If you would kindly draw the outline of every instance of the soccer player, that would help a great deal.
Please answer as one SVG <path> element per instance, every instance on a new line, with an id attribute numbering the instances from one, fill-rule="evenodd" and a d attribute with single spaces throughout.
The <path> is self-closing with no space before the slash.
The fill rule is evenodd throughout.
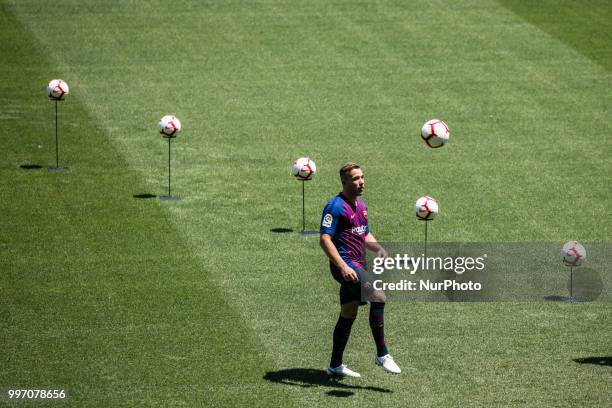
<path id="1" fill-rule="evenodd" d="M 367 303 L 363 300 L 370 301 L 369 321 L 377 352 L 375 363 L 387 372 L 399 374 L 401 370 L 388 353 L 384 336 L 384 310 L 386 298 L 384 293 L 373 288 L 371 278 L 365 269 L 365 249 L 375 252 L 377 257 L 386 257 L 387 253 L 376 240 L 369 229 L 366 204 L 361 199 L 365 185 L 363 172 L 359 165 L 349 162 L 340 168 L 340 178 L 342 185 L 342 191 L 328 202 L 323 211 L 320 232 L 320 245 L 330 261 L 331 274 L 340 284 L 340 314 L 333 333 L 333 346 L 330 364 L 326 371 L 330 375 L 360 377 L 360 374 L 349 369 L 342 361 L 344 350 L 349 338 L 352 326 L 358 312 L 358 307 Z"/>

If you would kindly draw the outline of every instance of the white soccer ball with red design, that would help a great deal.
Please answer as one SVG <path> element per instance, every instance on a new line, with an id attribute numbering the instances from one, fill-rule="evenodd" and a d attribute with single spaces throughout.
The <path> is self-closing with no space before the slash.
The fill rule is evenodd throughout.
<path id="1" fill-rule="evenodd" d="M 47 88 L 47 93 L 50 100 L 63 100 L 69 93 L 69 88 L 68 84 L 64 81 L 60 79 L 54 79 L 49 82 Z"/>
<path id="2" fill-rule="evenodd" d="M 181 122 L 176 116 L 172 115 L 165 115 L 159 120 L 158 126 L 161 135 L 166 138 L 175 138 L 181 130 Z"/>
<path id="3" fill-rule="evenodd" d="M 312 178 L 316 172 L 316 166 L 314 161 L 307 157 L 301 157 L 296 160 L 292 165 L 291 174 L 300 180 L 305 181 L 312 179 Z"/>
<path id="4" fill-rule="evenodd" d="M 423 196 L 418 199 L 415 204 L 415 213 L 417 218 L 421 220 L 429 220 L 434 219 L 438 212 L 438 204 L 436 200 L 432 197 L 428 196 Z"/>
<path id="5" fill-rule="evenodd" d="M 429 147 L 433 148 L 437 148 L 441 147 L 448 142 L 450 134 L 449 129 L 445 122 L 437 119 L 433 119 L 426 122 L 423 126 L 421 130 L 421 136 L 424 141 Z"/>
<path id="6" fill-rule="evenodd" d="M 576 241 L 570 241 L 565 243 L 561 251 L 561 258 L 564 265 L 574 267 L 580 266 L 582 262 L 586 259 L 586 251 L 583 245 Z"/>

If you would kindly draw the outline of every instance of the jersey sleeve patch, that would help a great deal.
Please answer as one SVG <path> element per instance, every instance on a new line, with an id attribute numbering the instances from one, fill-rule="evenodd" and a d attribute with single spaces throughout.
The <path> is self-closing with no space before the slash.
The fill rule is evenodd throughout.
<path id="1" fill-rule="evenodd" d="M 341 213 L 342 210 L 338 203 L 336 199 L 332 199 L 326 206 L 323 211 L 319 232 L 324 234 L 335 235 Z"/>
<path id="2" fill-rule="evenodd" d="M 322 226 L 326 228 L 331 228 L 333 221 L 333 215 L 330 213 L 328 213 L 324 215 L 322 223 Z"/>

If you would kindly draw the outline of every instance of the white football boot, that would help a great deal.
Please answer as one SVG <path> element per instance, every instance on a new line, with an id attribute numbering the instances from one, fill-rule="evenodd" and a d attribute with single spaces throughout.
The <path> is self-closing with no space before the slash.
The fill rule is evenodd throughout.
<path id="1" fill-rule="evenodd" d="M 361 376 L 360 374 L 349 369 L 345 364 L 341 364 L 341 365 L 335 368 L 328 367 L 326 370 L 327 375 L 343 376 L 356 378 L 360 378 Z"/>
<path id="2" fill-rule="evenodd" d="M 385 371 L 390 373 L 397 374 L 401 373 L 401 369 L 399 367 L 394 361 L 391 355 L 389 354 L 384 355 L 386 356 L 378 357 L 378 355 L 375 359 L 375 362 L 377 366 L 381 366 Z"/>

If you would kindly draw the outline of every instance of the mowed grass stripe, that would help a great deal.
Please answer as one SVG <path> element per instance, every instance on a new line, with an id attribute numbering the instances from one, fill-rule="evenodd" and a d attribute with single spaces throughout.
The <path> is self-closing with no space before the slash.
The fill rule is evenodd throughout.
<path id="1" fill-rule="evenodd" d="M 558 1 L 546 0 L 535 2 L 528 2 L 517 0 L 496 0 L 502 5 L 515 13 L 526 21 L 568 45 L 602 66 L 608 71 L 612 71 L 612 55 L 609 45 L 612 41 L 612 3 L 606 0 L 590 0 L 576 1 L 566 0 Z"/>
<path id="2" fill-rule="evenodd" d="M 257 392 L 235 394 L 233 384 L 259 381 L 267 363 L 260 358 L 258 341 L 228 303 L 225 294 L 215 285 L 168 220 L 168 214 L 156 201 L 138 200 L 131 195 L 147 190 L 138 175 L 127 167 L 98 124 L 92 121 L 76 92 L 60 106 L 62 164 L 72 167 L 71 173 L 53 174 L 44 169 L 26 171 L 17 166 L 23 162 L 35 163 L 46 167 L 54 163 L 54 138 L 53 105 L 45 101 L 44 86 L 50 75 L 63 77 L 62 69 L 53 69 L 46 60 L 45 51 L 21 25 L 7 6 L 2 4 L 2 41 L 16 51 L 1 69 L 3 79 L 12 87 L 3 86 L 4 103 L 12 109 L 6 130 L 12 136 L 1 161 L 2 208 L 2 227 L 0 267 L 0 335 L 4 350 L 0 372 L 0 384 L 8 386 L 60 386 L 68 389 L 73 402 L 81 406 L 128 406 L 139 405 L 158 406 L 245 403 Z M 261 405 L 277 397 L 270 388 L 258 399 Z"/>

